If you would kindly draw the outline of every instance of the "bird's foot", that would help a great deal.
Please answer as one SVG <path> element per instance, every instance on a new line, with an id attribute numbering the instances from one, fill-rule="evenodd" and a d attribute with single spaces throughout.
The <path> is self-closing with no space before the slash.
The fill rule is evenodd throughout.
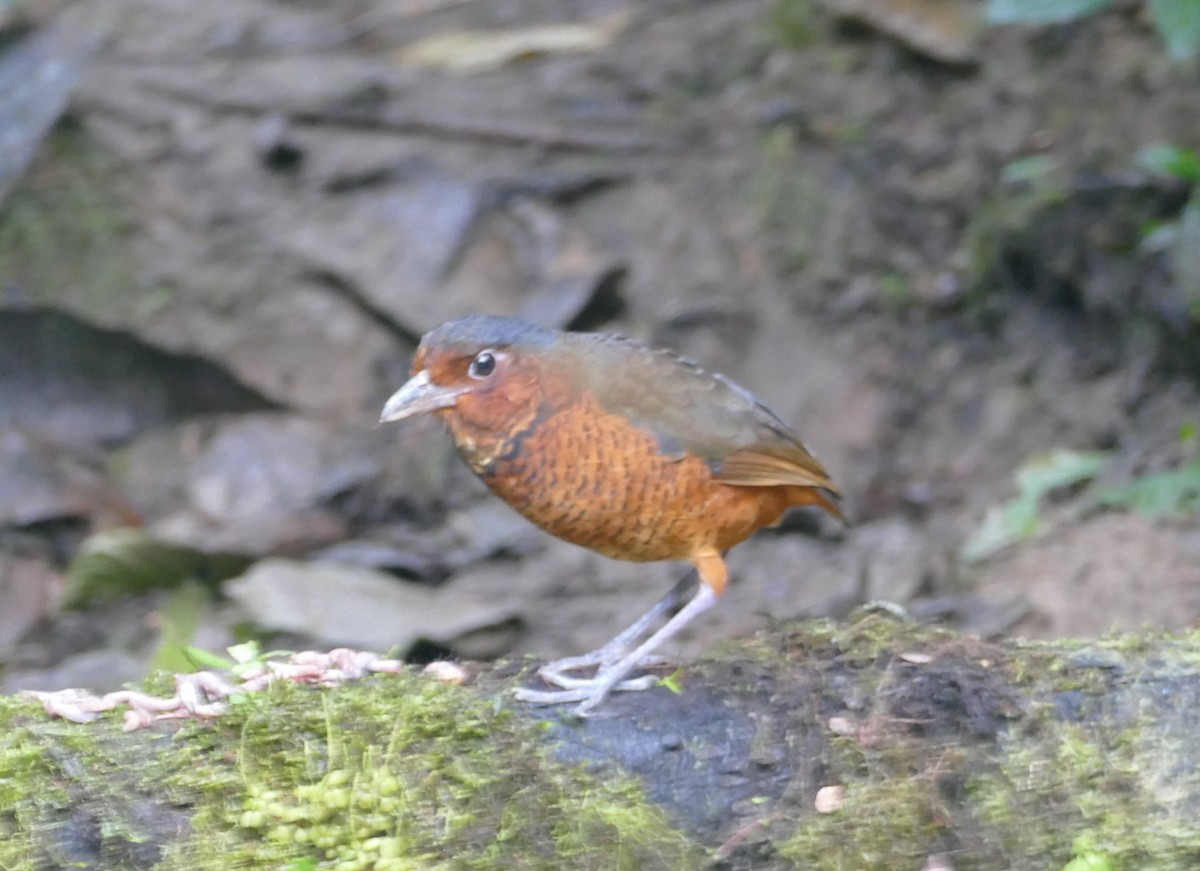
<path id="1" fill-rule="evenodd" d="M 545 682 L 562 689 L 585 689 L 596 686 L 601 680 L 602 675 L 616 666 L 622 660 L 626 650 L 603 651 L 603 649 L 586 655 L 564 658 L 545 664 L 538 669 L 538 674 Z M 650 655 L 639 661 L 639 667 L 660 667 L 670 664 L 665 657 Z M 634 686 L 625 686 L 631 681 L 623 681 L 613 688 L 621 690 L 638 690 L 646 688 L 639 683 L 645 678 L 639 678 Z M 591 677 L 580 677 L 569 674 L 570 672 L 595 667 L 597 672 Z"/>
<path id="2" fill-rule="evenodd" d="M 601 700 L 610 692 L 621 691 L 643 691 L 656 685 L 659 679 L 652 675 L 645 675 L 637 678 L 624 680 L 609 687 L 606 682 L 595 679 L 573 679 L 569 687 L 551 690 L 538 690 L 519 688 L 514 691 L 517 700 L 537 705 L 549 705 L 588 701 L 594 697 L 595 701 L 587 707 L 588 709 Z"/>
<path id="3" fill-rule="evenodd" d="M 717 591 L 705 582 L 688 603 L 656 632 L 628 653 L 621 654 L 627 648 L 634 629 L 643 630 L 644 617 L 601 648 L 588 654 L 561 659 L 543 666 L 538 672 L 548 683 L 556 684 L 562 689 L 543 692 L 522 689 L 517 691 L 517 698 L 534 704 L 551 705 L 578 701 L 580 706 L 575 709 L 576 716 L 584 716 L 614 690 L 645 690 L 659 682 L 652 674 L 627 679 L 630 672 L 662 660 L 653 652 L 657 647 L 685 626 L 694 617 L 717 601 Z M 591 678 L 575 678 L 562 672 L 591 665 L 599 666 Z M 676 595 L 678 587 L 650 611 L 659 610 Z M 724 588 L 724 577 L 720 586 Z"/>
<path id="4" fill-rule="evenodd" d="M 652 675 L 646 675 L 636 678 L 614 682 L 601 673 L 595 677 L 590 679 L 573 679 L 573 685 L 569 688 L 550 690 L 536 690 L 521 688 L 515 689 L 515 697 L 520 701 L 536 705 L 548 705 L 580 703 L 573 712 L 576 716 L 584 717 L 613 691 L 643 691 L 658 684 L 658 678 Z"/>
<path id="5" fill-rule="evenodd" d="M 580 703 L 574 712 L 578 716 L 585 716 L 611 692 L 618 691 L 624 692 L 643 691 L 656 685 L 660 681 L 656 675 L 647 675 L 623 679 L 635 665 L 620 659 L 602 663 L 595 663 L 589 654 L 581 657 L 572 657 L 550 663 L 539 669 L 538 674 L 545 681 L 559 689 L 547 690 L 517 689 L 514 694 L 518 700 L 537 705 Z M 564 672 L 600 665 L 592 677 L 575 677 Z M 636 663 L 636 667 L 660 665 L 668 661 L 661 657 L 651 656 Z"/>

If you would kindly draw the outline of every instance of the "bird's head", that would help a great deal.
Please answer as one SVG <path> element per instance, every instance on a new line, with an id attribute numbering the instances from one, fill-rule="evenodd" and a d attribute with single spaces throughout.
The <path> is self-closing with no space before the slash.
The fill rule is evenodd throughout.
<path id="1" fill-rule="evenodd" d="M 539 355 L 554 346 L 557 332 L 514 318 L 491 316 L 470 316 L 449 321 L 423 336 L 412 363 L 412 377 L 385 403 L 380 422 L 396 421 L 431 412 L 448 422 L 459 444 L 481 433 L 501 431 L 531 420 L 545 395 Z"/>

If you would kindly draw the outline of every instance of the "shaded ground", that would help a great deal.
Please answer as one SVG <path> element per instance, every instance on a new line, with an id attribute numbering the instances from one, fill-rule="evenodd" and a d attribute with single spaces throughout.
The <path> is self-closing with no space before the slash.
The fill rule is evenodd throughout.
<path id="1" fill-rule="evenodd" d="M 63 567 L 86 534 L 138 524 L 151 539 L 200 550 L 153 556 L 102 536 L 92 550 L 123 574 L 219 575 L 205 554 L 333 560 L 335 575 L 308 587 L 292 563 L 259 564 L 183 635 L 218 650 L 247 616 L 291 632 L 296 643 L 398 644 L 426 655 L 566 654 L 601 643 L 668 587 L 679 567 L 620 565 L 541 536 L 482 492 L 435 426 L 373 427 L 384 398 L 402 381 L 416 336 L 463 312 L 519 313 L 556 326 L 616 330 L 675 347 L 748 385 L 796 428 L 844 486 L 855 525 L 843 533 L 800 518 L 733 551 L 734 592 L 679 645 L 684 652 L 797 614 L 836 613 L 865 598 L 889 598 L 981 631 L 1060 635 L 1196 620 L 1195 523 L 1096 508 L 1095 491 L 1188 461 L 1177 433 L 1198 419 L 1191 298 L 1164 253 L 1138 247 L 1150 223 L 1178 217 L 1187 188 L 1135 171 L 1135 154 L 1154 142 L 1196 147 L 1195 72 L 1172 66 L 1142 21 L 1120 10 L 1044 31 L 993 30 L 966 48 L 968 62 L 947 67 L 874 29 L 815 8 L 786 17 L 771 3 L 227 3 L 210 8 L 157 0 L 114 0 L 87 24 L 105 32 L 68 117 L 10 201 L 0 231 L 3 284 L 0 521 L 4 523 L 0 644 L 11 644 L 5 686 L 118 683 L 139 673 L 163 626 L 179 633 L 178 595 L 156 593 L 77 615 L 57 615 Z M 1057 448 L 1111 451 L 1093 487 L 1056 488 L 1042 508 L 1044 533 L 974 566 L 958 555 L 989 509 L 1014 497 L 1014 472 L 1032 457 Z M 544 37 L 557 52 L 519 50 L 510 62 L 466 71 L 424 66 L 413 47 L 438 34 L 573 24 Z M 301 598 L 309 616 L 283 620 L 279 601 Z M 348 563 L 397 575 L 367 572 L 339 580 L 335 566 Z M 479 59 L 468 40 L 444 56 Z"/>

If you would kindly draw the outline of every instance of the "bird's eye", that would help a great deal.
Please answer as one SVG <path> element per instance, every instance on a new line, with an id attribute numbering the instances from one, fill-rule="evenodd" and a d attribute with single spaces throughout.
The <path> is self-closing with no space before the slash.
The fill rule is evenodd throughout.
<path id="1" fill-rule="evenodd" d="M 496 365 L 496 359 L 494 354 L 488 350 L 483 350 L 472 361 L 468 369 L 468 373 L 472 378 L 481 379 L 488 377 L 493 373 Z"/>

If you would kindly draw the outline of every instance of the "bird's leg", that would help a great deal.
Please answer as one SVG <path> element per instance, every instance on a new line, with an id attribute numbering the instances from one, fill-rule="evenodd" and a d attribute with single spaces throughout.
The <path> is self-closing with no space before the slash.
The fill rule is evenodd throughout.
<path id="1" fill-rule="evenodd" d="M 570 688 L 546 691 L 518 689 L 516 694 L 518 699 L 536 704 L 557 704 L 580 701 L 575 713 L 582 716 L 598 704 L 614 689 L 631 690 L 646 689 L 658 682 L 653 676 L 624 681 L 624 677 L 640 665 L 662 643 L 675 634 L 689 622 L 717 601 L 717 594 L 708 585 L 702 585 L 687 605 L 637 648 L 620 660 L 603 667 L 593 678 L 574 680 Z"/>
<path id="2" fill-rule="evenodd" d="M 590 685 L 589 680 L 570 676 L 566 672 L 592 667 L 604 668 L 619 660 L 647 633 L 648 628 L 677 606 L 696 585 L 698 573 L 691 571 L 677 582 L 668 592 L 630 626 L 599 648 L 588 653 L 559 659 L 544 665 L 538 670 L 539 676 L 553 685 L 564 688 L 572 688 L 581 684 Z M 623 687 L 619 689 L 634 689 L 643 687 Z"/>
<path id="3" fill-rule="evenodd" d="M 727 571 L 723 558 L 717 551 L 708 551 L 698 556 L 696 563 L 701 583 L 694 597 L 665 624 L 631 652 L 618 661 L 604 665 L 593 678 L 579 681 L 570 688 L 550 691 L 517 690 L 518 699 L 538 704 L 553 704 L 580 701 L 575 713 L 584 716 L 618 686 L 627 689 L 643 689 L 652 684 L 641 685 L 641 680 L 624 682 L 635 686 L 623 686 L 622 681 L 629 673 L 639 666 L 664 642 L 673 636 L 696 617 L 715 603 L 726 587 Z M 671 591 L 678 594 L 680 584 Z"/>

